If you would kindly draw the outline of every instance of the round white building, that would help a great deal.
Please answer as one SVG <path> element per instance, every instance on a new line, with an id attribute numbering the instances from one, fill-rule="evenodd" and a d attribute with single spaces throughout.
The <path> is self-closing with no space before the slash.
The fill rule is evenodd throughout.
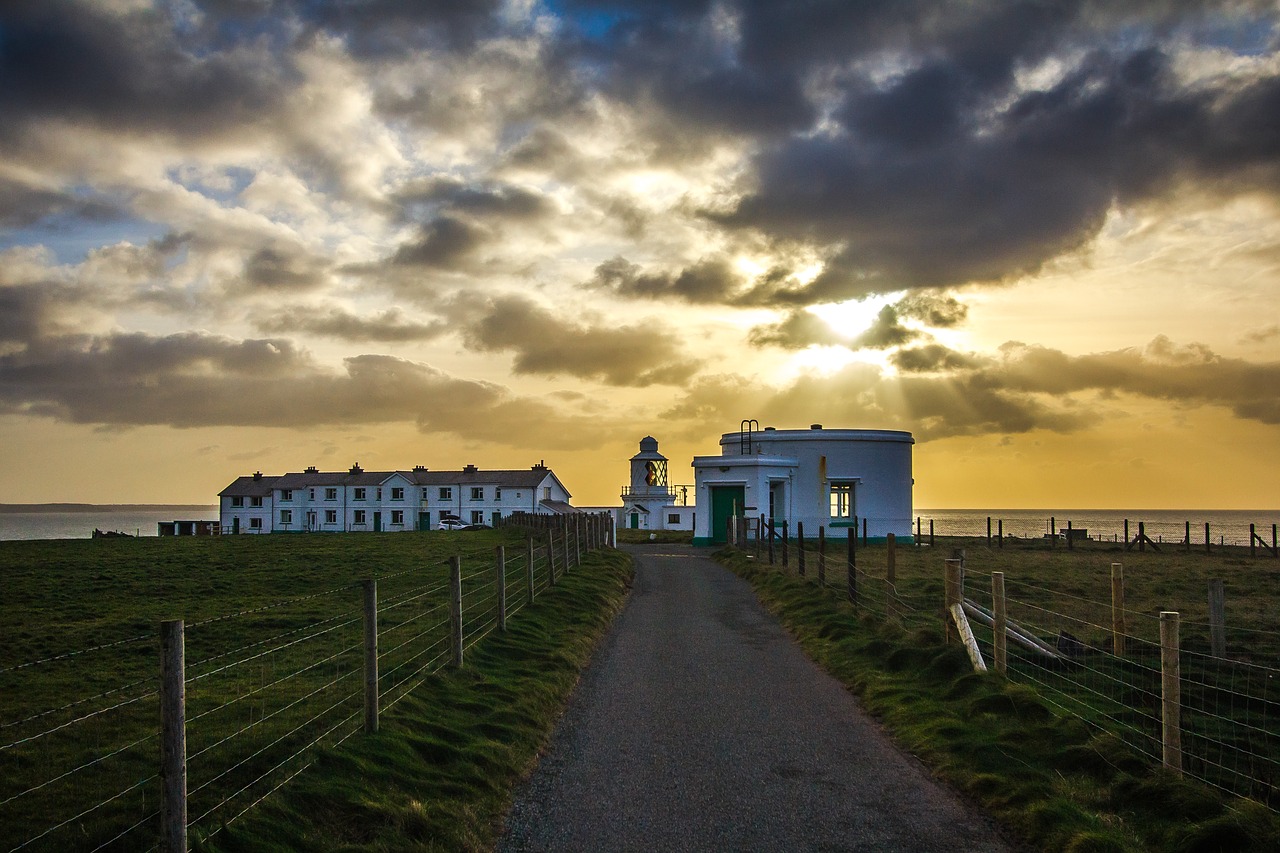
<path id="1" fill-rule="evenodd" d="M 845 538 L 851 533 L 883 540 L 889 532 L 909 541 L 912 531 L 912 434 L 893 430 L 825 429 L 818 423 L 807 429 L 756 429 L 753 422 L 744 422 L 743 430 L 722 434 L 720 456 L 698 456 L 693 459 L 698 513 L 694 528 L 694 545 L 706 545 L 726 541 L 728 521 L 733 516 L 771 520 L 779 527 L 786 520 L 794 536 L 797 524 L 802 522 L 807 536 L 816 536 L 819 526 L 824 526 L 827 538 Z"/>

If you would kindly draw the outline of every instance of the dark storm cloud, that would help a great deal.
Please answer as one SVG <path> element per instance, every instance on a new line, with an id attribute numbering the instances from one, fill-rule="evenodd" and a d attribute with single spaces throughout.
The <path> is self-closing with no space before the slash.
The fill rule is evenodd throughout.
<path id="1" fill-rule="evenodd" d="M 414 220 L 416 212 L 445 209 L 480 218 L 493 218 L 520 222 L 540 219 L 554 213 L 555 207 L 544 194 L 528 188 L 489 182 L 468 183 L 455 178 L 433 178 L 411 182 L 397 189 L 390 199 L 400 210 L 404 219 Z"/>
<path id="2" fill-rule="evenodd" d="M 576 416 L 539 400 L 517 397 L 496 384 L 455 378 L 428 365 L 380 355 L 361 355 L 344 359 L 342 371 L 325 370 L 290 342 L 277 339 L 240 341 L 197 332 L 164 336 L 137 334 L 50 337 L 31 342 L 23 352 L 0 355 L 0 412 L 43 416 L 67 422 L 122 427 L 160 424 L 175 427 L 232 426 L 301 427 L 410 422 L 425 431 L 443 431 L 517 447 L 596 446 L 602 421 Z"/>
<path id="3" fill-rule="evenodd" d="M 125 214 L 119 205 L 104 198 L 95 196 L 85 197 L 63 191 L 33 186 L 0 177 L 0 227 L 13 228 L 23 228 L 52 218 L 63 219 L 68 217 L 94 223 L 123 219 Z"/>
<path id="4" fill-rule="evenodd" d="M 449 331 L 449 324 L 443 321 L 420 322 L 409 319 L 400 309 L 389 309 L 372 316 L 363 317 L 335 307 L 325 309 L 299 306 L 276 313 L 254 321 L 254 325 L 262 332 L 272 334 L 307 333 L 353 342 L 421 342 L 435 339 Z"/>
<path id="5" fill-rule="evenodd" d="M 620 256 L 599 264 L 592 279 L 583 285 L 585 288 L 609 291 L 624 297 L 660 300 L 673 298 L 692 303 L 713 303 L 725 301 L 742 285 L 740 279 L 733 271 L 729 262 L 722 258 L 708 258 L 677 272 L 646 273 L 637 265 Z"/>
<path id="6" fill-rule="evenodd" d="M 223 51 L 193 50 L 184 45 L 165 14 L 149 10 L 118 16 L 94 4 L 64 0 L 19 0 L 0 11 L 0 108 L 11 131 L 27 120 L 58 119 L 89 123 L 121 131 L 161 131 L 180 136 L 196 136 L 262 118 L 279 104 L 291 70 L 277 61 L 264 66 L 256 54 L 234 48 Z"/>
<path id="7" fill-rule="evenodd" d="M 448 269 L 460 267 L 488 240 L 489 235 L 484 229 L 465 220 L 451 215 L 443 215 L 423 224 L 415 238 L 397 249 L 391 260 L 395 266 L 428 267 Z"/>
<path id="8" fill-rule="evenodd" d="M 481 352 L 514 352 L 513 370 L 518 374 L 564 375 L 601 381 L 614 386 L 644 387 L 656 384 L 676 384 L 684 382 L 697 370 L 698 362 L 682 357 L 679 340 L 665 330 L 612 323 L 582 323 L 565 320 L 533 302 L 517 295 L 484 300 L 461 297 L 447 311 L 460 328 L 467 347 Z"/>
<path id="9" fill-rule="evenodd" d="M 324 265 L 319 259 L 311 257 L 301 250 L 288 247 L 263 247 L 251 253 L 244 263 L 241 281 L 251 289 L 271 292 L 311 290 L 322 284 L 324 280 Z"/>
<path id="10" fill-rule="evenodd" d="M 758 347 L 771 345 L 791 350 L 800 350 L 812 345 L 849 345 L 851 338 L 837 332 L 825 321 L 811 312 L 801 309 L 794 309 L 779 323 L 756 326 L 750 330 L 748 339 L 751 344 Z"/>

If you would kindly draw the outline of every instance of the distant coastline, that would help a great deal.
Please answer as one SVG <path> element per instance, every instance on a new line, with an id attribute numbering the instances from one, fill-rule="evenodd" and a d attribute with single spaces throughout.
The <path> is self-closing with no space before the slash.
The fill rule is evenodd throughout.
<path id="1" fill-rule="evenodd" d="M 91 513 L 112 512 L 170 512 L 179 513 L 196 512 L 205 513 L 217 510 L 218 504 L 111 504 L 65 503 L 11 504 L 0 503 L 0 514 L 27 513 Z"/>

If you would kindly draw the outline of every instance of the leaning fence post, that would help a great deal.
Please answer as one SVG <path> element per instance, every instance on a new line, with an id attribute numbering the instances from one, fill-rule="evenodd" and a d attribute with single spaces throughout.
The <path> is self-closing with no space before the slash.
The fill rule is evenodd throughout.
<path id="1" fill-rule="evenodd" d="M 548 527 L 546 548 L 548 560 L 549 582 L 549 586 L 555 586 L 556 582 L 555 551 L 555 542 L 554 531 Z"/>
<path id="2" fill-rule="evenodd" d="M 775 552 L 775 534 L 774 521 L 771 517 L 769 520 L 768 545 L 768 559 L 770 566 L 773 566 L 775 558 L 774 556 Z"/>
<path id="3" fill-rule="evenodd" d="M 1123 567 L 1121 563 L 1111 563 L 1112 618 L 1113 644 L 1113 653 L 1118 657 L 1124 657 L 1126 650 L 1126 619 L 1125 615 Z"/>
<path id="4" fill-rule="evenodd" d="M 364 660 L 364 728 L 366 732 L 373 733 L 378 731 L 379 723 L 379 675 L 377 613 L 377 582 L 373 579 L 368 579 L 363 582 Z"/>
<path id="5" fill-rule="evenodd" d="M 507 628 L 506 588 L 505 551 L 505 546 L 499 544 L 496 548 L 495 570 L 497 574 L 495 578 L 497 598 L 498 629 L 505 632 Z"/>
<path id="6" fill-rule="evenodd" d="M 993 649 L 994 665 L 997 671 L 1003 674 L 1007 672 L 1007 605 L 1005 593 L 1004 572 L 992 572 L 993 622 Z"/>
<path id="7" fill-rule="evenodd" d="M 951 614 L 953 605 L 963 603 L 963 583 L 961 573 L 961 561 L 957 559 L 945 559 L 944 564 L 944 617 L 947 644 L 960 640 L 959 632 L 953 621 Z"/>
<path id="8" fill-rule="evenodd" d="M 850 602 L 857 607 L 858 601 L 858 594 L 856 570 L 857 527 L 847 529 L 847 541 L 846 545 L 847 553 L 847 591 Z"/>
<path id="9" fill-rule="evenodd" d="M 535 558 L 535 552 L 533 534 L 529 533 L 527 539 L 527 553 L 526 576 L 528 603 L 533 604 L 535 597 L 535 576 L 534 572 Z"/>
<path id="10" fill-rule="evenodd" d="M 785 518 L 782 523 L 783 525 L 782 550 L 782 565 L 784 569 L 789 567 L 789 521 Z"/>
<path id="11" fill-rule="evenodd" d="M 1161 611 L 1160 616 L 1160 630 L 1162 685 L 1161 693 L 1162 705 L 1162 727 L 1163 765 L 1180 775 L 1182 771 L 1182 760 L 1180 706 L 1179 612 Z"/>
<path id="12" fill-rule="evenodd" d="M 1225 596 L 1224 581 L 1220 579 L 1209 579 L 1208 584 L 1208 598 L 1211 653 L 1214 657 L 1224 658 L 1226 654 L 1225 623 Z"/>
<path id="13" fill-rule="evenodd" d="M 463 664 L 463 632 L 462 609 L 461 558 L 457 556 L 449 557 L 450 565 L 450 633 L 452 657 L 452 665 L 456 668 L 460 668 Z"/>
<path id="14" fill-rule="evenodd" d="M 802 521 L 797 521 L 797 567 L 798 575 L 802 577 L 806 576 L 806 560 L 804 542 L 804 530 Z"/>
<path id="15" fill-rule="evenodd" d="M 183 619 L 161 622 L 161 781 L 161 848 L 164 853 L 187 853 L 187 782 L 185 716 L 185 652 Z"/>

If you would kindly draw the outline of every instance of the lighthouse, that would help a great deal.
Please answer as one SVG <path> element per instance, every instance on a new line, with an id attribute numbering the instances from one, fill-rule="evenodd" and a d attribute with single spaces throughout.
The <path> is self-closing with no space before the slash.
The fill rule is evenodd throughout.
<path id="1" fill-rule="evenodd" d="M 620 494 L 622 506 L 620 522 L 621 526 L 632 529 L 667 530 L 691 530 L 693 525 L 693 507 L 685 505 L 689 486 L 673 487 L 668 476 L 668 459 L 658 451 L 658 441 L 651 436 L 646 436 L 639 442 L 639 452 L 631 457 L 629 483 L 623 487 Z"/>

